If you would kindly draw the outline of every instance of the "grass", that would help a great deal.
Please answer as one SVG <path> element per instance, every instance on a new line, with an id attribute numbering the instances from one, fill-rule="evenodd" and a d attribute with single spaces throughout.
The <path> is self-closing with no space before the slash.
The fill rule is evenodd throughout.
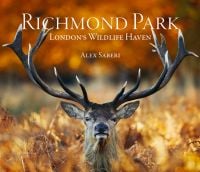
<path id="1" fill-rule="evenodd" d="M 60 108 L 58 100 L 45 94 L 36 87 L 26 84 L 13 87 L 1 87 L 0 91 L 1 95 L 1 104 L 3 108 L 0 109 L 0 171 L 5 172 L 9 171 L 16 172 L 30 171 L 31 172 L 42 172 L 61 171 L 70 172 L 74 171 L 79 172 L 87 172 L 83 155 L 84 125 L 79 121 L 69 118 Z M 113 171 L 116 172 L 120 171 L 124 172 L 137 171 L 150 171 L 191 172 L 200 171 L 200 117 L 199 88 L 190 83 L 183 87 L 176 87 L 177 83 L 174 79 L 167 88 L 164 88 L 160 93 L 141 101 L 141 105 L 135 114 L 129 120 L 121 120 L 117 126 L 117 130 L 120 147 L 120 160 L 117 162 L 113 162 Z M 89 95 L 92 100 L 99 102 L 103 102 L 112 98 L 119 88 L 105 83 L 98 82 L 98 87 L 94 84 L 88 85 Z M 103 85 L 108 87 L 103 89 Z M 15 114 L 21 114 L 16 117 Z M 102 95 L 102 92 L 107 93 Z M 79 89 L 75 87 L 75 90 Z"/>

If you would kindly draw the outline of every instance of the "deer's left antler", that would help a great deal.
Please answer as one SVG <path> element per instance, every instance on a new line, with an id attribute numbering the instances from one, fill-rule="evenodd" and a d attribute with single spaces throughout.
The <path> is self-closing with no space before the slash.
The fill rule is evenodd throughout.
<path id="1" fill-rule="evenodd" d="M 180 29 L 178 32 L 178 51 L 175 59 L 173 63 L 171 61 L 167 48 L 165 39 L 163 35 L 161 33 L 161 43 L 159 44 L 158 40 L 154 31 L 152 29 L 153 40 L 154 38 L 154 44 L 150 43 L 158 54 L 164 67 L 162 72 L 160 76 L 156 82 L 153 86 L 145 90 L 141 91 L 136 91 L 138 88 L 140 84 L 141 76 L 141 70 L 139 69 L 136 83 L 134 87 L 128 91 L 129 92 L 124 93 L 125 91 L 126 83 L 111 103 L 114 108 L 116 108 L 122 104 L 128 101 L 130 101 L 146 97 L 151 95 L 158 91 L 166 85 L 169 81 L 177 68 L 183 59 L 187 56 L 191 56 L 198 57 L 198 55 L 193 52 L 189 51 L 186 50 L 184 42 L 184 38 Z"/>

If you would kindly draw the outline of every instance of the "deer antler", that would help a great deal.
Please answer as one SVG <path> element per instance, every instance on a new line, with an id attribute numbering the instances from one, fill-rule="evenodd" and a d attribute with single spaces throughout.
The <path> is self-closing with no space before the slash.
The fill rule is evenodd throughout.
<path id="1" fill-rule="evenodd" d="M 124 85 L 112 102 L 109 102 L 115 109 L 122 104 L 126 102 L 146 97 L 151 95 L 158 91 L 166 85 L 169 81 L 177 68 L 183 59 L 187 56 L 192 56 L 199 57 L 194 53 L 185 49 L 184 39 L 181 30 L 178 31 L 178 51 L 175 59 L 173 63 L 172 63 L 170 58 L 168 52 L 165 39 L 161 33 L 161 43 L 158 42 L 155 32 L 152 29 L 153 40 L 154 38 L 154 44 L 151 44 L 157 52 L 160 58 L 164 68 L 160 76 L 156 82 L 152 87 L 142 91 L 136 91 L 139 87 L 141 79 L 141 69 L 138 70 L 137 80 L 135 86 L 124 94 L 127 83 L 126 81 Z M 83 96 L 76 93 L 66 87 L 62 79 L 58 73 L 56 68 L 54 66 L 54 73 L 60 85 L 65 92 L 58 91 L 50 87 L 42 80 L 38 74 L 36 69 L 33 63 L 33 57 L 39 47 L 41 46 L 50 30 L 46 29 L 47 21 L 43 27 L 33 48 L 29 45 L 28 55 L 25 54 L 22 49 L 22 25 L 20 25 L 16 33 L 13 43 L 3 45 L 11 48 L 19 58 L 23 65 L 31 80 L 47 93 L 55 97 L 61 98 L 79 103 L 86 109 L 88 109 L 92 103 L 89 101 L 86 89 L 80 81 L 78 77 L 76 76 L 77 81 L 82 91 Z"/>
<path id="2" fill-rule="evenodd" d="M 8 47 L 12 49 L 18 57 L 22 63 L 30 79 L 36 84 L 44 91 L 49 94 L 55 97 L 61 98 L 66 100 L 70 100 L 76 102 L 80 104 L 86 109 L 89 107 L 90 103 L 88 99 L 87 93 L 85 88 L 78 78 L 77 76 L 76 78 L 81 89 L 83 94 L 83 97 L 78 94 L 67 88 L 59 75 L 55 67 L 54 68 L 54 72 L 57 79 L 62 88 L 66 91 L 62 92 L 54 89 L 49 86 L 42 80 L 38 74 L 36 69 L 33 63 L 33 57 L 36 52 L 38 49 L 42 44 L 47 36 L 47 35 L 50 30 L 46 29 L 47 23 L 48 22 L 46 22 L 43 27 L 34 46 L 33 45 L 33 49 L 29 43 L 29 48 L 28 55 L 25 54 L 22 49 L 22 25 L 19 26 L 14 39 L 13 43 L 3 45 L 4 47 Z"/>
<path id="3" fill-rule="evenodd" d="M 124 94 L 125 89 L 126 85 L 123 86 L 123 87 L 111 103 L 114 108 L 116 108 L 122 104 L 128 101 L 130 101 L 146 97 L 151 95 L 158 91 L 166 85 L 171 78 L 177 68 L 183 59 L 187 56 L 192 56 L 197 57 L 199 56 L 194 53 L 185 49 L 184 38 L 180 29 L 178 32 L 178 51 L 175 59 L 173 63 L 171 63 L 171 60 L 169 56 L 164 36 L 161 33 L 161 43 L 159 44 L 158 40 L 154 31 L 152 29 L 153 40 L 154 38 L 154 44 L 150 44 L 154 47 L 158 54 L 164 67 L 164 68 L 159 78 L 155 84 L 152 87 L 142 91 L 136 91 L 138 88 L 140 84 L 141 77 L 141 73 L 140 69 L 139 69 L 136 83 L 134 87 L 126 93 Z"/>

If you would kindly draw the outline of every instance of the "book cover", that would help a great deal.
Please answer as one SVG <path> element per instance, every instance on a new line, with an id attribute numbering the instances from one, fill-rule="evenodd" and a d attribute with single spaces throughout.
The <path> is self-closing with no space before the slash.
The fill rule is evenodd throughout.
<path id="1" fill-rule="evenodd" d="M 147 171 L 172 172 L 195 172 L 200 170 L 200 105 L 199 100 L 200 92 L 200 51 L 199 30 L 200 24 L 199 1 L 195 0 L 175 1 L 162 1 L 158 0 L 142 1 L 100 1 L 80 0 L 58 1 L 54 0 L 46 2 L 37 0 L 24 1 L 2 0 L 0 4 L 1 13 L 0 50 L 0 172 L 90 172 L 143 172 Z"/>

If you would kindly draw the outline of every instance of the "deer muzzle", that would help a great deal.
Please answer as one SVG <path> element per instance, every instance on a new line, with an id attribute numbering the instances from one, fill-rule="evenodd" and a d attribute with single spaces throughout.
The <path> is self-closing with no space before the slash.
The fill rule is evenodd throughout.
<path id="1" fill-rule="evenodd" d="M 99 140 L 99 139 L 102 140 L 107 139 L 107 138 L 109 135 L 109 129 L 108 125 L 102 122 L 98 123 L 97 123 L 94 128 L 95 132 L 94 130 L 94 134 L 95 138 Z"/>

